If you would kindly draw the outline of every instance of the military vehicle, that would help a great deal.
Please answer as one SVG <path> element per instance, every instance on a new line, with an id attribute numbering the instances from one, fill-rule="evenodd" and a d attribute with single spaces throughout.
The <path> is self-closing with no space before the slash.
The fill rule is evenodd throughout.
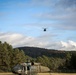
<path id="1" fill-rule="evenodd" d="M 47 72 L 51 70 L 47 67 L 43 66 L 42 67 L 40 63 L 33 63 L 27 62 L 25 63 L 17 64 L 12 70 L 13 73 L 20 75 L 37 75 L 37 73 L 43 72 Z"/>

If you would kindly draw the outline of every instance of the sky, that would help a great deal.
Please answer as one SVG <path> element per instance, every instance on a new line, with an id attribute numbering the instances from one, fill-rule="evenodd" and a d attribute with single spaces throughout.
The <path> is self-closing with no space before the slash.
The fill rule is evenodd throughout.
<path id="1" fill-rule="evenodd" d="M 37 47 L 51 49 L 61 50 L 65 50 L 69 51 L 72 50 L 76 51 L 76 0 L 0 0 L 0 41 L 9 43 L 10 44 L 14 47 L 22 47 L 26 46 Z M 45 27 L 47 30 L 45 33 L 43 30 Z"/>

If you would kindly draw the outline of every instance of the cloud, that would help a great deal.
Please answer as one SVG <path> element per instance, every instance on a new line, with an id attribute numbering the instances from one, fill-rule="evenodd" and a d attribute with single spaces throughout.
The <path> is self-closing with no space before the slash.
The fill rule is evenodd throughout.
<path id="1" fill-rule="evenodd" d="M 11 8 L 9 7 L 13 8 L 11 7 L 18 7 L 19 5 L 19 9 L 21 6 L 22 8 L 25 7 L 29 7 L 27 8 L 34 7 L 42 7 L 51 8 L 49 9 L 54 8 L 59 8 L 57 10 L 61 8 L 63 10 L 62 8 L 67 9 L 71 8 L 73 9 L 71 10 L 76 9 L 75 6 L 76 8 L 76 0 L 27 0 L 29 1 L 23 0 L 14 0 L 12 1 L 5 1 L 1 2 L 0 6 L 4 8 L 5 7 L 6 8 L 7 7 Z"/>
<path id="2" fill-rule="evenodd" d="M 3 6 L 3 8 L 8 8 L 12 7 L 10 8 L 15 7 L 23 8 L 26 7 L 24 8 L 29 7 L 33 7 L 36 6 L 34 7 L 41 6 L 39 7 L 43 6 L 41 7 L 45 6 L 49 7 L 47 6 L 53 6 L 54 4 L 54 2 L 52 2 L 56 0 L 28 0 L 29 1 L 23 0 L 14 0 L 12 1 L 5 1 L 1 2 L 0 6 Z"/>
<path id="3" fill-rule="evenodd" d="M 37 38 L 21 35 L 23 34 L 13 33 L 6 33 L 0 32 L 0 41 L 5 42 L 5 41 L 12 45 L 14 47 L 28 46 L 38 47 L 43 48 L 51 49 L 55 49 L 58 50 L 56 49 L 61 50 L 76 50 L 76 42 L 75 42 L 71 40 L 70 40 L 67 42 L 62 41 L 56 42 L 52 39 L 50 39 L 50 41 L 45 40 L 45 37 L 37 37 Z"/>
<path id="4" fill-rule="evenodd" d="M 27 1 L 27 4 L 25 0 L 25 2 L 19 2 L 18 5 L 22 6 L 20 7 L 25 6 L 32 6 L 30 7 L 35 6 L 37 6 L 35 7 L 40 6 L 48 6 L 46 7 L 52 6 L 56 3 L 53 2 L 56 0 L 29 0 L 31 1 Z"/>
<path id="5" fill-rule="evenodd" d="M 47 21 L 53 22 L 52 21 L 55 23 L 52 23 L 52 27 L 58 29 L 71 30 L 76 30 L 76 15 L 75 17 L 76 13 L 76 0 L 58 0 L 55 2 L 54 0 L 51 2 L 55 4 L 52 6 L 51 7 L 49 3 L 50 8 L 49 6 L 50 11 L 40 13 L 36 14 L 35 13 L 35 17 L 38 17 L 41 21 L 46 22 L 44 21 L 48 22 Z M 44 1 L 45 0 L 43 0 L 43 1 Z M 50 27 L 50 24 L 49 25 Z"/>
<path id="6" fill-rule="evenodd" d="M 40 47 L 44 47 L 47 43 L 44 42 L 44 39 L 46 38 L 35 38 L 27 36 L 24 36 L 20 34 L 16 33 L 2 33 L 1 31 L 0 35 L 0 39 L 2 42 L 6 42 L 5 41 L 12 45 L 13 45 L 13 47 L 26 46 L 33 46 L 36 47 L 34 46 Z"/>
<path id="7" fill-rule="evenodd" d="M 68 12 L 61 12 L 61 13 L 60 12 L 59 13 L 57 12 L 55 13 L 54 11 L 53 13 L 44 13 L 40 15 L 39 16 L 37 15 L 37 17 L 40 17 L 40 19 L 41 19 L 45 26 L 45 22 L 47 22 L 48 21 L 49 23 L 46 24 L 47 25 L 57 29 L 64 29 L 64 30 L 76 30 L 76 16 L 75 15 L 76 15 L 76 12 L 70 12 L 69 14 Z M 52 23 L 53 20 L 53 23 Z M 49 21 L 50 21 L 50 22 Z"/>
<path id="8" fill-rule="evenodd" d="M 59 0 L 59 3 L 62 7 L 64 4 L 64 7 L 76 7 L 76 0 Z"/>
<path id="9" fill-rule="evenodd" d="M 27 44 L 27 43 L 32 41 L 34 38 L 21 35 L 22 34 L 14 33 L 0 33 L 0 39 L 3 43 L 5 41 L 13 45 L 13 47 L 20 46 Z"/>
<path id="10" fill-rule="evenodd" d="M 20 32 L 26 33 L 27 32 L 27 34 L 24 36 L 24 35 L 18 33 L 9 33 L 9 32 L 8 33 L 6 32 L 6 33 L 2 33 L 2 32 L 0 33 L 0 40 L 4 42 L 4 41 L 7 41 L 9 43 L 14 46 L 13 47 L 18 47 L 18 46 L 34 46 L 34 47 L 43 47 L 43 48 L 48 48 L 51 49 L 52 48 L 52 49 L 60 49 L 60 50 L 76 50 L 76 42 L 71 40 L 66 41 L 65 42 L 62 40 L 63 39 L 63 37 L 61 37 L 61 36 L 64 36 L 64 39 L 66 37 L 66 40 L 69 36 L 72 36 L 73 38 L 74 34 L 71 34 L 71 33 L 73 33 L 73 32 L 71 32 L 73 30 L 75 31 L 74 33 L 76 32 L 76 0 L 28 0 L 27 2 L 26 0 L 22 0 L 21 2 L 20 0 L 13 0 L 13 1 L 8 1 L 8 2 L 6 1 L 6 2 L 0 3 L 0 6 L 1 6 L 3 12 L 0 12 L 0 16 L 2 16 L 1 19 L 2 20 L 2 25 L 1 26 L 3 25 L 3 23 L 6 23 L 5 25 L 7 24 L 6 22 L 8 22 L 8 24 L 10 24 L 10 22 L 7 21 L 6 22 L 3 22 L 3 18 L 4 18 L 4 21 L 5 21 L 6 18 L 7 18 L 7 20 L 10 18 L 10 17 L 7 16 L 14 15 L 17 14 L 15 17 L 16 19 L 14 22 L 14 19 L 12 20 L 12 16 L 11 19 L 9 21 L 11 20 L 11 21 L 13 21 L 13 23 L 15 23 L 15 21 L 17 22 L 18 21 L 18 24 L 16 23 L 16 24 L 13 24 L 14 26 L 13 26 L 13 29 L 15 29 Z M 46 33 L 44 35 L 42 35 L 43 33 L 41 32 L 42 28 L 46 27 L 47 28 L 47 32 L 50 31 L 50 33 Z M 21 20 L 20 20 L 20 23 L 19 23 L 19 20 L 18 20 L 19 18 L 18 19 L 16 17 L 17 15 L 20 16 L 20 15 L 25 14 L 23 15 L 24 17 L 21 17 L 20 19 L 22 19 L 22 23 L 21 23 Z M 22 13 L 22 14 L 20 13 L 20 15 L 14 12 L 17 12 L 17 11 L 14 10 L 18 9 L 18 13 L 19 13 L 19 9 L 21 12 L 24 12 L 24 13 Z M 28 12 L 31 12 L 31 14 L 30 14 L 31 18 L 34 18 L 30 20 L 29 16 L 25 12 L 29 13 Z M 7 9 L 8 8 L 7 12 L 4 12 L 5 8 Z M 28 19 L 26 20 L 21 18 L 23 18 L 26 17 L 27 18 L 28 17 Z M 69 32 L 69 34 L 67 33 L 65 34 L 66 31 L 65 30 L 67 30 Z M 57 41 L 57 38 L 59 37 L 60 39 L 58 39 L 62 41 Z M 12 31 L 11 27 L 9 27 L 9 25 L 8 25 L 8 28 L 10 28 L 11 30 L 10 31 Z M 31 35 L 31 36 L 26 36 L 28 34 L 28 35 Z M 19 31 L 19 27 L 21 31 Z M 16 28 L 16 26 L 19 26 Z M 59 37 L 59 35 L 62 35 Z M 34 36 L 34 37 L 31 37 L 31 36 Z M 26 15 L 28 16 L 26 17 Z M 32 23 L 30 23 L 31 21 Z M 5 29 L 6 31 L 7 29 Z M 57 30 L 59 30 L 58 32 Z M 63 30 L 62 32 L 61 30 Z M 55 35 L 54 33 L 56 33 Z M 57 33 L 58 35 L 56 35 Z M 66 34 L 68 34 L 67 36 Z M 71 37 L 70 39 L 72 39 Z M 25 21 L 28 21 L 28 22 Z M 23 23 L 24 23 L 24 26 Z M 37 28 L 38 28 L 38 31 Z M 14 7 L 16 7 L 14 8 Z M 15 9 L 13 10 L 13 9 Z M 8 11 L 8 10 L 10 10 Z M 15 26 L 15 28 L 14 27 Z M 41 28 L 39 29 L 39 28 Z M 51 34 L 51 33 L 53 33 Z M 25 10 L 25 11 L 24 10 Z M 13 16 L 14 17 L 14 16 Z M 8 18 L 7 17 L 8 17 Z M 29 20 L 29 21 L 28 21 Z M 12 23 L 12 22 L 11 22 Z M 26 22 L 26 23 L 25 23 Z M 29 23 L 28 23 L 29 22 Z M 27 23 L 27 24 L 26 24 Z M 19 25 L 20 24 L 20 25 Z M 4 28 L 3 28 L 4 29 Z M 9 30 L 9 29 L 8 29 Z M 17 29 L 18 29 L 18 30 Z M 40 30 L 41 29 L 41 30 Z M 49 29 L 50 29 L 50 30 Z M 13 30 L 14 31 L 14 30 Z M 50 31 L 51 30 L 51 31 Z M 57 31 L 57 32 L 56 31 Z M 65 32 L 64 31 L 65 31 Z M 71 33 L 70 33 L 71 32 Z M 34 33 L 34 34 L 33 34 Z M 64 33 L 64 34 L 63 34 Z M 71 35 L 70 34 L 71 34 Z M 57 36 L 58 36 L 58 37 Z M 74 39 L 74 38 L 73 39 Z"/>
<path id="11" fill-rule="evenodd" d="M 60 49 L 66 50 L 64 49 L 69 50 L 76 50 L 76 42 L 72 41 L 73 40 L 68 40 L 68 42 L 65 42 L 61 41 L 62 48 Z"/>
<path id="12" fill-rule="evenodd" d="M 33 6 L 38 7 L 47 7 L 52 8 L 50 7 L 56 8 L 57 7 L 62 9 L 63 8 L 69 8 L 70 7 L 75 8 L 76 4 L 76 0 L 31 0 L 27 1 L 21 0 L 23 1 L 16 1 L 14 0 L 9 2 L 11 4 L 13 1 L 14 5 L 21 7 L 35 7 Z"/>

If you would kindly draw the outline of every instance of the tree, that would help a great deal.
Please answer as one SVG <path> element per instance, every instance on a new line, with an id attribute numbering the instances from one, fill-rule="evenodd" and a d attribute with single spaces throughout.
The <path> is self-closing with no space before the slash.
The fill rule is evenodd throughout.
<path id="1" fill-rule="evenodd" d="M 71 57 L 71 53 L 67 52 L 69 53 L 66 53 L 66 58 L 65 56 L 66 62 L 65 61 L 65 66 L 68 70 L 70 67 L 70 63 Z"/>
<path id="2" fill-rule="evenodd" d="M 76 71 L 76 52 L 74 53 L 73 53 L 71 58 L 70 61 L 71 69 L 75 69 Z"/>
<path id="3" fill-rule="evenodd" d="M 7 67 L 9 70 L 9 65 L 10 63 L 8 54 L 7 43 L 6 42 L 2 43 L 4 44 L 0 43 L 0 52 L 1 64 L 1 69 L 5 71 L 7 71 Z"/>
<path id="4" fill-rule="evenodd" d="M 15 66 L 15 65 L 26 61 L 25 59 L 25 55 L 23 51 L 24 50 L 14 49 L 13 52 L 12 63 L 11 61 L 12 67 Z"/>
<path id="5" fill-rule="evenodd" d="M 0 71 L 11 71 L 12 67 L 13 67 L 18 63 L 25 62 L 25 55 L 23 51 L 18 49 L 13 49 L 11 45 L 10 45 L 6 42 L 2 43 L 1 41 L 0 43 Z"/>

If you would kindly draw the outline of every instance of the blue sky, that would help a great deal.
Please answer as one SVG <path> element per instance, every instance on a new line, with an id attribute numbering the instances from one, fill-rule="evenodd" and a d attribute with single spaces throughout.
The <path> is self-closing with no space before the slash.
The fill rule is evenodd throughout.
<path id="1" fill-rule="evenodd" d="M 25 46 L 30 46 L 46 48 L 51 49 L 51 48 L 55 49 L 66 50 L 76 50 L 76 0 L 0 0 L 0 39 L 3 43 L 5 41 L 9 43 L 14 47 Z M 43 28 L 47 28 L 47 31 L 45 32 L 43 32 Z"/>

